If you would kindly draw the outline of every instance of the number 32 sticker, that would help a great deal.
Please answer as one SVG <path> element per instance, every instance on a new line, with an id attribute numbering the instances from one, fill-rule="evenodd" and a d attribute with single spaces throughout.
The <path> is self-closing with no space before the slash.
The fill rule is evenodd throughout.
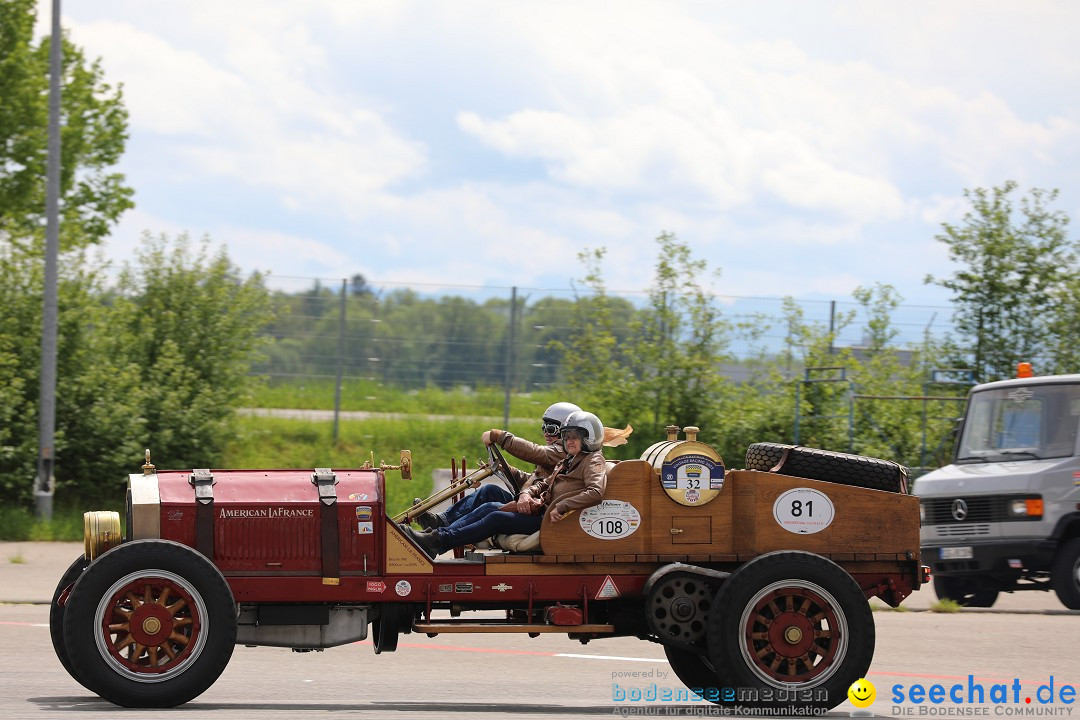
<path id="1" fill-rule="evenodd" d="M 637 530 L 640 525 L 640 514 L 636 508 L 627 502 L 614 500 L 604 500 L 601 504 L 583 510 L 579 518 L 579 523 L 582 529 L 589 535 L 596 538 L 606 540 L 614 540 L 628 536 Z"/>
<path id="2" fill-rule="evenodd" d="M 828 527 L 834 519 L 835 509 L 830 499 L 820 491 L 808 488 L 796 488 L 782 493 L 773 504 L 773 514 L 777 523 L 787 531 L 798 534 L 814 534 Z"/>

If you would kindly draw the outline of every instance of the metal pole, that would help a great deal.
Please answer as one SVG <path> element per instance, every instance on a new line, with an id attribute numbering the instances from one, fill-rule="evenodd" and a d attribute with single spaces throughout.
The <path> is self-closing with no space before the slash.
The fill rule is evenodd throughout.
<path id="1" fill-rule="evenodd" d="M 53 498 L 55 483 L 55 459 L 54 450 L 57 360 L 58 303 L 57 298 L 59 230 L 61 79 L 62 65 L 61 0 L 53 0 L 50 48 L 50 89 L 49 93 L 46 192 L 46 229 L 41 358 L 39 425 L 39 451 L 34 488 L 36 517 L 50 521 L 53 513 Z"/>
<path id="2" fill-rule="evenodd" d="M 341 401 L 343 377 L 344 349 L 347 292 L 346 289 L 347 279 L 342 279 L 339 319 L 339 331 L 337 361 L 334 406 L 333 437 L 333 443 L 337 443 L 339 435 L 339 418 Z"/>
<path id="3" fill-rule="evenodd" d="M 514 354 L 516 338 L 516 320 L 517 312 L 516 285 L 512 289 L 510 315 L 505 367 L 505 377 L 504 415 L 503 428 L 509 428 L 511 388 L 513 377 Z"/>

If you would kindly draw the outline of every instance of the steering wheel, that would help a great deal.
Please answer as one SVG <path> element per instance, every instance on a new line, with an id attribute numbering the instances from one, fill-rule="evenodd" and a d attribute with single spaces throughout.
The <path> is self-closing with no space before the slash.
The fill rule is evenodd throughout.
<path id="1" fill-rule="evenodd" d="M 515 476 L 498 446 L 494 443 L 488 446 L 489 459 L 493 472 L 493 476 L 503 483 L 512 495 L 516 497 L 520 490 L 515 481 Z"/>

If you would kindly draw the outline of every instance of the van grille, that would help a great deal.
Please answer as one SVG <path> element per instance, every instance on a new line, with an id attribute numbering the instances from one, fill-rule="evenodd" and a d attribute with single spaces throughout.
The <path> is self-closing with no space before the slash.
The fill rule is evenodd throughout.
<path id="1" fill-rule="evenodd" d="M 977 523 L 990 523 L 1004 521 L 1006 499 L 1001 496 L 958 496 L 960 497 L 932 498 L 922 500 L 925 511 L 925 518 L 924 525 L 945 525 L 962 523 L 966 524 Z M 953 515 L 953 504 L 958 498 L 966 503 L 967 515 L 961 520 L 957 520 Z"/>
<path id="2" fill-rule="evenodd" d="M 953 525 L 940 525 L 935 528 L 938 537 L 948 537 L 978 535 L 990 535 L 990 524 L 955 524 Z"/>

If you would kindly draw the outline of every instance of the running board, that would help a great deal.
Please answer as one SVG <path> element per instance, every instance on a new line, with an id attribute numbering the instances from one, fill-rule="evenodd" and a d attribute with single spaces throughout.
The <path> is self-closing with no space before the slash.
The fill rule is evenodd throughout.
<path id="1" fill-rule="evenodd" d="M 443 633 L 525 633 L 529 634 L 548 633 L 565 633 L 610 634 L 615 632 L 614 625 L 606 624 L 564 625 L 530 624 L 512 624 L 505 622 L 494 621 L 488 622 L 442 622 L 417 623 L 413 625 L 413 632 L 433 635 Z"/>

